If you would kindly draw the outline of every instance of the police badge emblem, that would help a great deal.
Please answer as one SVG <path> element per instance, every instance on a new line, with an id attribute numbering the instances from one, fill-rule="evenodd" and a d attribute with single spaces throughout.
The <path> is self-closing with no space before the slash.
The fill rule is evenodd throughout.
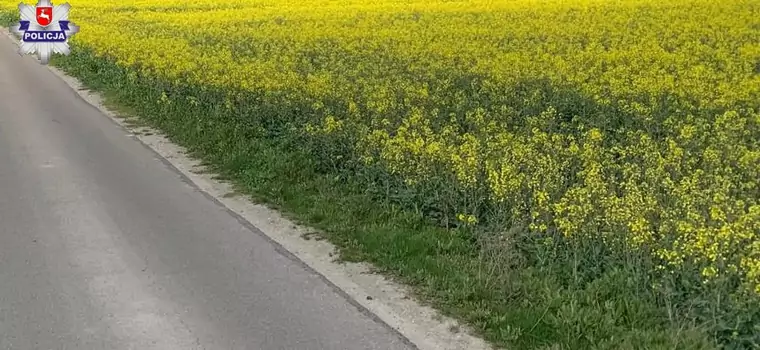
<path id="1" fill-rule="evenodd" d="M 53 53 L 68 55 L 70 51 L 67 39 L 79 32 L 79 27 L 67 20 L 71 6 L 68 3 L 54 7 L 50 0 L 39 0 L 35 6 L 19 3 L 20 19 L 18 24 L 11 27 L 11 31 L 21 37 L 20 54 L 31 54 L 36 53 L 42 64 L 48 64 L 50 58 Z"/>

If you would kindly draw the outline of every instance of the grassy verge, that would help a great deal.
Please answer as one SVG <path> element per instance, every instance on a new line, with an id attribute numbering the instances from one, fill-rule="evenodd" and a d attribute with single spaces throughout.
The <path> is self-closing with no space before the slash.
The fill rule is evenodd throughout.
<path id="1" fill-rule="evenodd" d="M 111 105 L 130 111 L 205 162 L 215 172 L 236 184 L 240 191 L 283 212 L 292 219 L 320 230 L 322 235 L 338 246 L 345 260 L 371 262 L 383 273 L 413 287 L 418 297 L 447 314 L 465 321 L 489 341 L 501 346 L 522 349 L 706 349 L 716 347 L 714 325 L 705 325 L 697 318 L 679 318 L 683 311 L 648 291 L 645 281 L 635 276 L 646 276 L 647 264 L 600 266 L 590 278 L 567 278 L 588 258 L 581 256 L 552 256 L 517 232 L 505 232 L 500 235 L 485 235 L 463 228 L 446 230 L 434 225 L 414 211 L 376 200 L 375 189 L 350 176 L 323 172 L 296 140 L 279 136 L 275 129 L 261 126 L 293 107 L 274 105 L 257 108 L 263 115 L 249 115 L 239 109 L 223 110 L 224 93 L 197 86 L 178 86 L 122 68 L 105 59 L 93 56 L 84 47 L 75 47 L 70 56 L 54 58 L 51 63 L 78 78 L 89 88 L 103 93 Z M 195 96 L 197 103 L 188 103 L 186 96 Z M 6 15 L 0 18 L 7 22 L 14 17 Z"/>

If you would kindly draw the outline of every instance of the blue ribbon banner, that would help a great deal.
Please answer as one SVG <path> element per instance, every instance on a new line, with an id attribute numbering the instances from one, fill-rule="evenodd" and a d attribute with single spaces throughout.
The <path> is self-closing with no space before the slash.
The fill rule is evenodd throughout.
<path id="1" fill-rule="evenodd" d="M 19 30 L 24 31 L 22 39 L 25 42 L 65 42 L 67 38 L 66 37 L 65 31 L 70 30 L 68 25 L 70 21 L 59 21 L 59 25 L 61 30 L 57 31 L 29 31 L 30 21 L 20 21 L 20 26 Z"/>

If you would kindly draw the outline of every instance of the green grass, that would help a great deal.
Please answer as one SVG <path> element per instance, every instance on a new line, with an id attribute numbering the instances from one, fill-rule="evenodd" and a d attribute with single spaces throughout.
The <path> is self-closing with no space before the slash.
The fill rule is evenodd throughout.
<path id="1" fill-rule="evenodd" d="M 109 105 L 124 113 L 139 116 L 141 122 L 161 130 L 174 142 L 185 147 L 223 178 L 232 181 L 238 191 L 281 211 L 292 220 L 319 229 L 319 235 L 338 246 L 344 260 L 370 262 L 382 273 L 411 286 L 419 299 L 470 325 L 482 336 L 496 345 L 519 349 L 709 349 L 717 347 L 715 324 L 704 324 L 704 318 L 677 316 L 689 314 L 680 308 L 688 303 L 670 304 L 671 299 L 661 299 L 646 288 L 646 264 L 633 264 L 622 269 L 593 260 L 593 256 L 553 256 L 515 230 L 497 235 L 460 229 L 446 230 L 435 225 L 415 211 L 378 200 L 375 193 L 383 189 L 367 187 L 367 182 L 341 173 L 324 173 L 296 140 L 280 136 L 275 128 L 260 127 L 280 113 L 288 113 L 290 106 L 259 106 L 257 115 L 219 109 L 222 93 L 191 86 L 173 86 L 163 81 L 137 76 L 105 59 L 93 56 L 84 48 L 75 46 L 71 55 L 54 57 L 51 63 L 105 96 Z M 577 265 L 595 272 L 588 278 L 576 277 Z M 184 96 L 195 96 L 202 102 L 194 107 L 184 101 Z M 6 14 L 0 17 L 7 24 L 13 17 Z M 168 93 L 168 103 L 160 101 L 163 93 Z"/>

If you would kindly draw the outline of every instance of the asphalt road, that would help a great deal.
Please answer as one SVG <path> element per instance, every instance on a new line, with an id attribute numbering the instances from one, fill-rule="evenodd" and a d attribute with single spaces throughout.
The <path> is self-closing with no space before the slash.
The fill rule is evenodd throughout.
<path id="1" fill-rule="evenodd" d="M 241 222 L 190 184 L 154 153 L 82 99 L 55 75 L 30 57 L 20 57 L 12 40 L 0 34 L 0 349 L 340 349 L 411 349 L 401 337 L 357 307 L 323 279 Z"/>

